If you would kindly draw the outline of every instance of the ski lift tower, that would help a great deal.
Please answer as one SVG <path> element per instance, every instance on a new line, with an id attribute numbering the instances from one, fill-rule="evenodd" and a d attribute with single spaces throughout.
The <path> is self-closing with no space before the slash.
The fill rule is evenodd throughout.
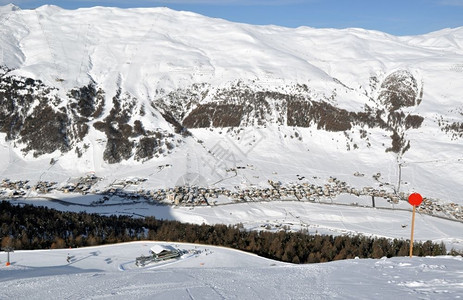
<path id="1" fill-rule="evenodd" d="M 7 259 L 6 266 L 10 266 L 10 252 L 14 252 L 14 249 L 11 247 L 5 247 L 1 249 L 6 252 L 7 252 Z"/>

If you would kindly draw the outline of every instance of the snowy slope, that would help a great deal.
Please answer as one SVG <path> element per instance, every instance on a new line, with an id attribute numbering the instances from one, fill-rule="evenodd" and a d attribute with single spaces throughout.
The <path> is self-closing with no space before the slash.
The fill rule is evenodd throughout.
<path id="1" fill-rule="evenodd" d="M 163 8 L 124 9 L 101 7 L 67 10 L 54 6 L 43 6 L 34 10 L 20 10 L 10 5 L 1 8 L 0 65 L 8 68 L 2 78 L 15 78 L 20 82 L 30 78 L 42 81 L 43 87 L 34 92 L 34 101 L 17 114 L 27 122 L 43 114 L 38 108 L 47 104 L 56 115 L 51 122 L 62 119 L 61 127 L 43 128 L 42 134 L 53 131 L 60 135 L 66 128 L 69 132 L 56 140 L 56 144 L 45 149 L 32 135 L 8 137 L 8 129 L 0 132 L 0 173 L 2 178 L 57 181 L 63 185 L 71 178 L 93 173 L 103 178 L 100 187 L 107 187 L 114 181 L 134 176 L 148 178 L 145 188 L 163 188 L 175 186 L 186 174 L 197 174 L 202 185 L 234 187 L 267 186 L 268 179 L 285 183 L 297 181 L 297 175 L 327 179 L 333 175 L 358 188 L 380 185 L 371 177 L 379 172 L 390 190 L 407 192 L 420 191 L 426 197 L 445 202 L 461 203 L 463 170 L 461 157 L 462 87 L 462 28 L 439 31 L 420 36 L 396 37 L 380 32 L 352 28 L 343 30 L 246 25 Z M 303 114 L 312 103 L 329 103 L 328 110 L 344 110 L 358 116 L 349 130 L 331 131 L 316 123 L 289 125 L 287 109 L 295 98 L 303 104 L 294 107 L 294 115 Z M 212 106 L 219 112 L 221 104 L 238 106 L 243 112 L 237 126 L 229 125 L 192 126 L 190 137 L 181 136 L 164 114 L 169 113 L 183 126 L 191 116 L 197 124 L 209 115 L 192 116 L 196 109 Z M 103 106 L 100 114 L 86 114 L 75 106 L 80 100 L 70 97 L 70 90 L 87 87 L 90 83 L 102 91 Z M 384 85 L 391 75 L 398 77 L 398 91 L 412 90 L 413 102 L 393 111 L 384 99 L 394 85 Z M 424 118 L 420 126 L 409 128 L 400 120 L 394 123 L 394 113 Z M 369 125 L 358 120 L 368 105 L 371 109 L 369 117 L 378 116 L 381 124 Z M 145 131 L 140 137 L 133 133 L 124 135 L 125 123 L 135 129 L 135 121 L 140 121 Z M 403 138 L 404 143 L 398 151 L 388 151 L 393 133 Z M 251 165 L 232 178 L 225 170 L 242 165 Z M 118 116 L 112 113 L 117 92 L 122 109 Z M 26 85 L 18 94 L 27 94 L 33 87 Z M 363 179 L 353 177 L 355 171 L 366 175 Z M 150 148 L 157 150 L 150 154 L 138 154 Z M 123 139 L 122 146 L 109 142 Z M 113 153 L 121 156 L 112 161 Z M 405 80 L 396 74 L 406 74 Z M 408 141 L 410 148 L 403 153 Z M 37 129 L 38 123 L 29 126 Z M 118 134 L 111 136 L 111 129 Z"/>
<path id="2" fill-rule="evenodd" d="M 296 29 L 231 23 L 220 19 L 212 19 L 188 12 L 178 12 L 165 8 L 122 9 L 97 7 L 68 11 L 52 6 L 44 6 L 32 11 L 13 11 L 3 18 L 5 32 L 11 26 L 20 24 L 25 28 L 14 36 L 2 35 L 2 43 L 16 46 L 15 50 L 25 56 L 18 65 L 4 57 L 2 64 L 12 68 L 21 68 L 15 72 L 43 80 L 49 85 L 68 89 L 87 84 L 90 77 L 106 89 L 114 92 L 114 84 L 120 84 L 130 93 L 140 99 L 153 97 L 157 87 L 167 90 L 188 86 L 192 83 L 210 82 L 215 85 L 221 85 L 237 79 L 266 80 L 276 88 L 283 83 L 310 83 L 310 87 L 323 92 L 337 86 L 331 78 L 336 78 L 355 91 L 368 91 L 369 75 L 383 75 L 401 68 L 410 69 L 423 76 L 432 76 L 436 68 L 451 74 L 453 65 L 458 62 L 462 52 L 461 41 L 462 29 L 438 32 L 424 36 L 399 38 L 378 32 L 355 29 L 344 30 L 300 28 Z M 362 105 L 366 98 L 359 98 L 359 94 L 347 92 L 347 99 Z M 65 81 L 56 82 L 57 77 Z"/>
<path id="3" fill-rule="evenodd" d="M 344 299 L 369 299 L 379 297 L 383 299 L 452 299 L 461 297 L 463 293 L 462 271 L 463 261 L 461 257 L 396 258 L 375 260 L 348 260 L 322 264 L 302 265 L 284 264 L 241 252 L 223 248 L 186 244 L 172 245 L 179 249 L 196 251 L 196 254 L 186 254 L 177 260 L 159 265 L 153 264 L 139 268 L 134 265 L 135 256 L 146 255 L 154 242 L 138 242 L 134 243 L 107 246 L 65 250 L 19 251 L 11 254 L 12 265 L 8 267 L 0 266 L 0 281 L 3 289 L 1 298 L 10 299 L 57 299 L 100 298 L 123 299 L 129 298 L 146 299 Z M 3 251 L 0 255 L 2 263 L 6 260 Z M 69 263 L 65 262 L 68 254 L 71 258 Z"/>
<path id="4" fill-rule="evenodd" d="M 461 44 L 462 28 L 416 37 L 395 37 L 380 32 L 352 29 L 345 30 L 300 28 L 296 29 L 268 26 L 257 26 L 231 23 L 223 20 L 207 18 L 190 12 L 178 12 L 165 8 L 124 9 L 96 7 L 67 11 L 54 6 L 44 6 L 35 10 L 13 11 L 2 18 L 5 30 L 16 22 L 21 24 L 26 29 L 13 37 L 2 35 L 2 40 L 17 46 L 16 51 L 26 54 L 19 67 L 4 57 L 2 64 L 12 68 L 22 68 L 17 73 L 28 74 L 53 86 L 72 88 L 88 83 L 89 76 L 103 86 L 114 85 L 119 79 L 126 90 L 141 99 L 152 96 L 157 84 L 164 89 L 189 85 L 193 82 L 210 82 L 200 77 L 212 79 L 212 83 L 222 84 L 237 79 L 269 79 L 286 83 L 316 81 L 314 88 L 330 86 L 333 76 L 355 90 L 361 85 L 368 85 L 369 74 L 388 73 L 403 66 L 423 72 L 433 70 L 437 64 L 450 70 L 452 63 L 457 63 L 462 51 Z M 57 76 L 65 81 L 56 83 Z M 433 59 L 436 64 L 428 65 Z"/>

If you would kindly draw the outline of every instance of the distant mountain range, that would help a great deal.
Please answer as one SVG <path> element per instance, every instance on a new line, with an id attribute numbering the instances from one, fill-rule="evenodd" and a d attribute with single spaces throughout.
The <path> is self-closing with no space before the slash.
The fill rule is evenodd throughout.
<path id="1" fill-rule="evenodd" d="M 0 132 L 2 144 L 0 170 L 3 177 L 57 177 L 61 180 L 87 172 L 96 172 L 107 178 L 142 175 L 154 186 L 179 184 L 185 177 L 205 185 L 265 185 L 267 180 L 296 181 L 302 178 L 337 176 L 361 185 L 384 185 L 396 190 L 424 190 L 427 196 L 458 202 L 463 178 L 463 28 L 448 29 L 419 36 L 398 37 L 379 32 L 354 28 L 341 30 L 246 25 L 163 8 L 124 9 L 99 7 L 74 10 L 65 10 L 55 6 L 43 6 L 33 10 L 22 10 L 12 5 L 0 7 Z M 152 172 L 168 164 L 170 174 Z M 362 179 L 353 173 L 370 175 Z"/>

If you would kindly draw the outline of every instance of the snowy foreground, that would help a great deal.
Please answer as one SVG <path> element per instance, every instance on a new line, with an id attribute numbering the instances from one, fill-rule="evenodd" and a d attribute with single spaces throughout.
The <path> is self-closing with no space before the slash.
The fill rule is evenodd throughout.
<path id="1" fill-rule="evenodd" d="M 242 252 L 225 248 L 185 244 L 171 244 L 181 250 L 192 250 L 178 259 L 158 264 L 151 264 L 140 268 L 135 266 L 135 257 L 148 254 L 149 250 L 156 242 L 136 242 L 124 244 L 75 249 L 32 251 L 18 251 L 11 254 L 12 266 L 5 267 L 6 253 L 0 252 L 0 284 L 2 288 L 0 299 L 73 299 L 92 298 L 131 299 L 135 298 L 156 299 L 365 299 L 458 299 L 463 297 L 463 257 L 402 257 L 376 260 L 368 259 L 347 260 L 321 264 L 301 265 L 285 264 Z M 66 259 L 69 254 L 70 264 Z"/>

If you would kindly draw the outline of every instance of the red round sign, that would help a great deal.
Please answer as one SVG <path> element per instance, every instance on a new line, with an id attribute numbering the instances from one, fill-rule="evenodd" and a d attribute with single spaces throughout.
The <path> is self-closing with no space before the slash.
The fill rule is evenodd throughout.
<path id="1" fill-rule="evenodd" d="M 419 206 L 423 200 L 422 196 L 418 193 L 413 193 L 409 195 L 408 201 L 409 203 L 414 206 Z"/>

